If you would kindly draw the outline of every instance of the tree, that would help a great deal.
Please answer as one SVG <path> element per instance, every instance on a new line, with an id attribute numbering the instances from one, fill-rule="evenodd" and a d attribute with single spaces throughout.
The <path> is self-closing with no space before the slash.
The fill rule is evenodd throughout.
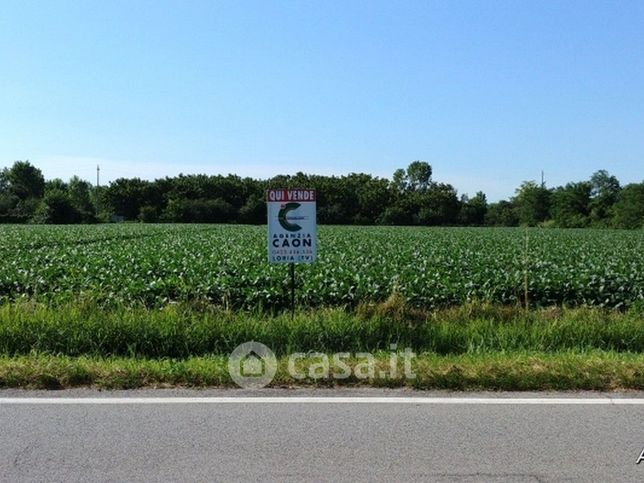
<path id="1" fill-rule="evenodd" d="M 613 205 L 617 202 L 621 188 L 620 184 L 616 177 L 610 175 L 606 170 L 600 170 L 593 174 L 590 180 L 592 201 L 590 205 L 591 213 L 591 217 L 594 222 L 598 222 L 605 225 L 612 216 L 612 211 Z"/>
<path id="2" fill-rule="evenodd" d="M 4 193 L 0 191 L 0 215 L 5 215 L 15 207 L 19 201 L 17 197 Z"/>
<path id="3" fill-rule="evenodd" d="M 432 168 L 427 162 L 421 161 L 414 161 L 408 166 L 406 171 L 402 169 L 398 169 L 394 172 L 391 185 L 394 191 L 401 193 L 413 191 L 425 191 L 431 186 Z"/>
<path id="4" fill-rule="evenodd" d="M 266 204 L 263 198 L 255 194 L 251 194 L 244 205 L 240 208 L 239 213 L 240 222 L 248 224 L 261 224 L 266 223 L 267 213 Z"/>
<path id="5" fill-rule="evenodd" d="M 405 225 L 410 224 L 411 220 L 407 212 L 398 206 L 391 206 L 386 208 L 378 220 L 378 223 L 382 225 Z"/>
<path id="6" fill-rule="evenodd" d="M 408 187 L 408 181 L 407 174 L 403 168 L 398 168 L 393 174 L 391 185 L 392 188 L 395 192 L 400 193 L 407 191 Z"/>
<path id="7" fill-rule="evenodd" d="M 614 226 L 618 228 L 625 228 L 629 229 L 644 228 L 644 183 L 626 185 L 621 191 L 617 202 L 614 207 L 615 214 L 614 221 Z"/>
<path id="8" fill-rule="evenodd" d="M 485 222 L 485 218 L 488 208 L 486 196 L 483 192 L 479 191 L 474 197 L 470 199 L 465 195 L 462 196 L 461 201 L 461 207 L 459 219 L 460 223 L 467 225 L 483 225 Z"/>
<path id="9" fill-rule="evenodd" d="M 35 212 L 34 219 L 35 223 L 56 224 L 70 224 L 80 222 L 80 214 L 75 208 L 67 192 L 56 189 L 52 189 L 46 193 Z"/>
<path id="10" fill-rule="evenodd" d="M 38 205 L 44 193 L 45 185 L 45 181 L 41 171 L 33 166 L 27 161 L 16 161 L 12 167 L 3 169 L 0 175 L 0 215 L 2 215 L 1 221 L 10 222 L 25 222 L 32 218 Z"/>
<path id="11" fill-rule="evenodd" d="M 10 194 L 14 195 L 20 199 L 25 200 L 31 198 L 40 198 L 44 195 L 45 185 L 44 177 L 41 171 L 33 166 L 27 161 L 16 161 L 11 168 L 4 168 L 2 176 L 2 183 Z"/>
<path id="12" fill-rule="evenodd" d="M 108 221 L 112 215 L 121 215 L 130 220 L 217 223 L 245 223 L 260 224 L 266 222 L 265 191 L 269 188 L 312 188 L 317 190 L 318 222 L 322 224 L 337 224 L 474 225 L 515 226 L 521 224 L 534 226 L 550 219 L 553 225 L 569 227 L 596 226 L 638 227 L 642 225 L 640 185 L 630 185 L 624 194 L 618 180 L 604 170 L 595 173 L 587 183 L 573 183 L 551 190 L 532 181 L 523 183 L 511 200 L 488 204 L 485 194 L 479 191 L 472 199 L 464 195 L 459 200 L 456 190 L 449 184 L 433 182 L 433 168 L 425 161 L 413 161 L 404 169 L 396 169 L 391 180 L 356 172 L 345 176 L 319 176 L 299 172 L 294 175 L 279 175 L 266 181 L 236 176 L 181 175 L 150 181 L 122 178 L 98 189 L 75 176 L 66 183 L 59 179 L 45 181 L 41 172 L 27 161 L 18 161 L 12 166 L 0 170 L 0 223 L 16 223 L 34 220 L 50 223 Z"/>
<path id="13" fill-rule="evenodd" d="M 592 187 L 590 182 L 581 182 L 579 183 L 569 183 L 564 187 L 559 187 L 552 193 L 551 200 L 551 216 L 557 226 L 565 228 L 582 228 L 588 226 L 590 220 L 589 219 Z"/>
<path id="14" fill-rule="evenodd" d="M 9 191 L 8 182 L 5 175 L 5 170 L 0 171 L 0 222 L 6 223 L 16 221 L 12 212 L 20 201 L 18 197 L 17 197 Z"/>
<path id="15" fill-rule="evenodd" d="M 53 178 L 55 179 L 47 180 L 45 183 L 45 192 L 57 190 L 63 191 L 67 192 L 68 186 L 62 179 L 58 178 Z"/>
<path id="16" fill-rule="evenodd" d="M 390 188 L 389 204 L 393 202 L 394 206 L 390 206 L 377 217 L 380 223 L 436 225 L 445 224 L 456 224 L 459 208 L 457 194 L 453 187 L 448 184 L 436 183 L 432 182 L 432 167 L 424 161 L 413 161 L 406 170 L 398 169 L 394 172 Z M 381 197 L 382 201 L 387 201 L 385 197 Z"/>
<path id="17" fill-rule="evenodd" d="M 171 199 L 162 217 L 164 221 L 178 222 L 183 223 L 227 223 L 235 221 L 235 211 L 231 204 L 221 199 L 199 199 L 195 200 L 185 199 Z"/>
<path id="18" fill-rule="evenodd" d="M 110 209 L 114 214 L 122 216 L 129 220 L 136 220 L 139 214 L 141 206 L 149 205 L 146 198 L 147 189 L 150 184 L 149 182 L 136 178 L 131 179 L 119 178 L 110 184 L 106 191 L 105 196 Z"/>
<path id="19" fill-rule="evenodd" d="M 369 225 L 375 224 L 387 206 L 391 205 L 392 195 L 389 189 L 389 184 L 388 180 L 379 178 L 366 174 L 351 174 L 345 178 L 347 184 L 346 188 L 355 198 L 357 210 L 353 213 L 352 224 Z"/>
<path id="20" fill-rule="evenodd" d="M 431 186 L 432 168 L 427 162 L 421 161 L 414 161 L 407 167 L 407 177 L 409 188 L 413 191 L 425 191 Z"/>
<path id="21" fill-rule="evenodd" d="M 534 226 L 546 220 L 548 217 L 550 209 L 550 198 L 551 192 L 543 186 L 539 186 L 533 181 L 526 181 L 517 189 L 514 201 L 519 218 L 519 222 L 523 225 Z"/>
<path id="22" fill-rule="evenodd" d="M 69 181 L 67 189 L 71 203 L 79 214 L 84 222 L 89 222 L 94 221 L 94 208 L 91 199 L 91 194 L 92 186 L 86 181 L 82 180 L 78 177 L 74 176 Z"/>
<path id="23" fill-rule="evenodd" d="M 452 185 L 443 183 L 434 183 L 427 191 L 421 192 L 415 192 L 412 197 L 416 199 L 416 204 L 418 207 L 415 217 L 417 223 L 423 225 L 454 225 L 458 223 L 459 203 L 457 193 Z"/>
<path id="24" fill-rule="evenodd" d="M 154 223 L 158 222 L 159 218 L 159 214 L 157 208 L 153 206 L 147 205 L 142 207 L 141 207 L 138 218 L 140 222 L 147 223 Z"/>
<path id="25" fill-rule="evenodd" d="M 511 227 L 519 225 L 519 219 L 516 208 L 512 202 L 506 200 L 502 200 L 497 203 L 493 203 L 489 205 L 486 215 L 485 220 L 486 225 L 493 226 L 504 226 Z"/>

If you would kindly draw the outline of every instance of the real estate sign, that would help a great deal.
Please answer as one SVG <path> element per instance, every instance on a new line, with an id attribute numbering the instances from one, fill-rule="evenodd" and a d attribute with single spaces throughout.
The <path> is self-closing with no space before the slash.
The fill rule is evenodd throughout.
<path id="1" fill-rule="evenodd" d="M 270 263 L 311 263 L 315 261 L 317 252 L 316 223 L 316 191 L 309 189 L 269 189 L 267 193 L 268 217 L 268 258 Z"/>

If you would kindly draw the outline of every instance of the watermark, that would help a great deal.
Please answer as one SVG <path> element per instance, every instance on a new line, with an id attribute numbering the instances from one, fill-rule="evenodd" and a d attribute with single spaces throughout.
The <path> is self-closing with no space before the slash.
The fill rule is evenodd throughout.
<path id="1" fill-rule="evenodd" d="M 266 345 L 252 341 L 239 345 L 231 354 L 228 361 L 228 368 L 230 376 L 237 385 L 243 388 L 252 389 L 258 389 L 267 386 L 274 378 L 277 368 L 277 361 L 275 355 Z"/>
<path id="2" fill-rule="evenodd" d="M 644 463 L 644 449 L 643 449 L 636 463 L 638 465 L 640 465 L 643 461 Z"/>
<path id="3" fill-rule="evenodd" d="M 299 352 L 288 355 L 286 371 L 294 379 L 300 381 L 308 379 L 312 381 L 331 380 L 345 380 L 353 377 L 358 380 L 374 380 L 378 379 L 395 380 L 403 379 L 412 380 L 416 379 L 412 363 L 416 355 L 409 347 L 399 352 L 397 345 L 393 344 L 390 348 L 390 352 L 383 357 L 382 353 L 377 357 L 367 352 L 352 353 L 348 352 L 339 352 L 332 354 L 316 352 Z M 270 384 L 274 378 L 277 370 L 277 361 L 273 352 L 263 344 L 255 342 L 247 342 L 239 346 L 231 353 L 228 363 L 229 372 L 234 382 L 242 388 L 253 389 L 263 388 Z"/>

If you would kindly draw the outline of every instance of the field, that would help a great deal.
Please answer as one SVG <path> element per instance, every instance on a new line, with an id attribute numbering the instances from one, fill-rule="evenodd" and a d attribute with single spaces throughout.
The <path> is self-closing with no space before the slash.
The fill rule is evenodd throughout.
<path id="1" fill-rule="evenodd" d="M 382 302 L 393 294 L 402 297 L 409 306 L 426 309 L 456 305 L 476 301 L 507 305 L 525 304 L 526 288 L 529 306 L 585 305 L 624 309 L 644 301 L 644 231 L 545 230 L 440 228 L 322 227 L 319 232 L 319 261 L 312 266 L 298 266 L 297 298 L 299 307 L 354 307 L 361 303 Z M 0 301 L 26 299 L 57 303 L 88 299 L 103 305 L 118 304 L 158 307 L 174 302 L 201 303 L 232 309 L 281 309 L 288 305 L 288 273 L 286 267 L 266 263 L 265 227 L 208 225 L 105 225 L 101 226 L 48 227 L 0 226 Z"/>
<path id="2" fill-rule="evenodd" d="M 288 312 L 288 267 L 266 263 L 265 227 L 208 225 L 124 225 L 88 226 L 0 226 L 0 386 L 54 388 L 83 385 L 117 388 L 149 386 L 233 386 L 227 370 L 227 357 L 237 345 L 252 340 L 267 344 L 276 354 L 279 365 L 274 385 L 359 384 L 471 390 L 644 389 L 644 232 L 576 230 L 352 227 L 320 227 L 318 263 L 297 267 L 297 309 L 293 319 Z M 289 353 L 372 352 L 379 366 L 388 365 L 390 345 L 412 348 L 418 355 L 415 380 L 349 379 L 343 381 L 295 380 L 285 370 Z"/>

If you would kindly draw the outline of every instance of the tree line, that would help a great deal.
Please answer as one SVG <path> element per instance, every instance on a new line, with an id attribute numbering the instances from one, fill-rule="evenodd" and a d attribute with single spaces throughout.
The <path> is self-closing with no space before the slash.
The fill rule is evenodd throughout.
<path id="1" fill-rule="evenodd" d="M 532 181 L 525 181 L 510 199 L 488 204 L 485 193 L 479 192 L 473 197 L 458 194 L 453 185 L 434 181 L 431 165 L 422 161 L 414 161 L 405 169 L 397 169 L 390 180 L 362 173 L 343 176 L 323 176 L 300 173 L 261 180 L 236 176 L 181 175 L 148 181 L 137 178 L 120 178 L 105 186 L 97 187 L 75 176 L 66 182 L 60 179 L 46 180 L 40 170 L 27 161 L 18 161 L 0 171 L 0 223 L 34 223 L 61 224 L 124 221 L 183 223 L 229 223 L 266 224 L 265 191 L 270 188 L 315 188 L 318 192 L 318 221 L 322 224 L 459 226 L 536 226 L 574 228 L 597 227 L 644 228 L 644 182 L 622 186 L 616 177 L 603 170 L 598 171 L 587 181 L 573 182 L 552 189 Z"/>

